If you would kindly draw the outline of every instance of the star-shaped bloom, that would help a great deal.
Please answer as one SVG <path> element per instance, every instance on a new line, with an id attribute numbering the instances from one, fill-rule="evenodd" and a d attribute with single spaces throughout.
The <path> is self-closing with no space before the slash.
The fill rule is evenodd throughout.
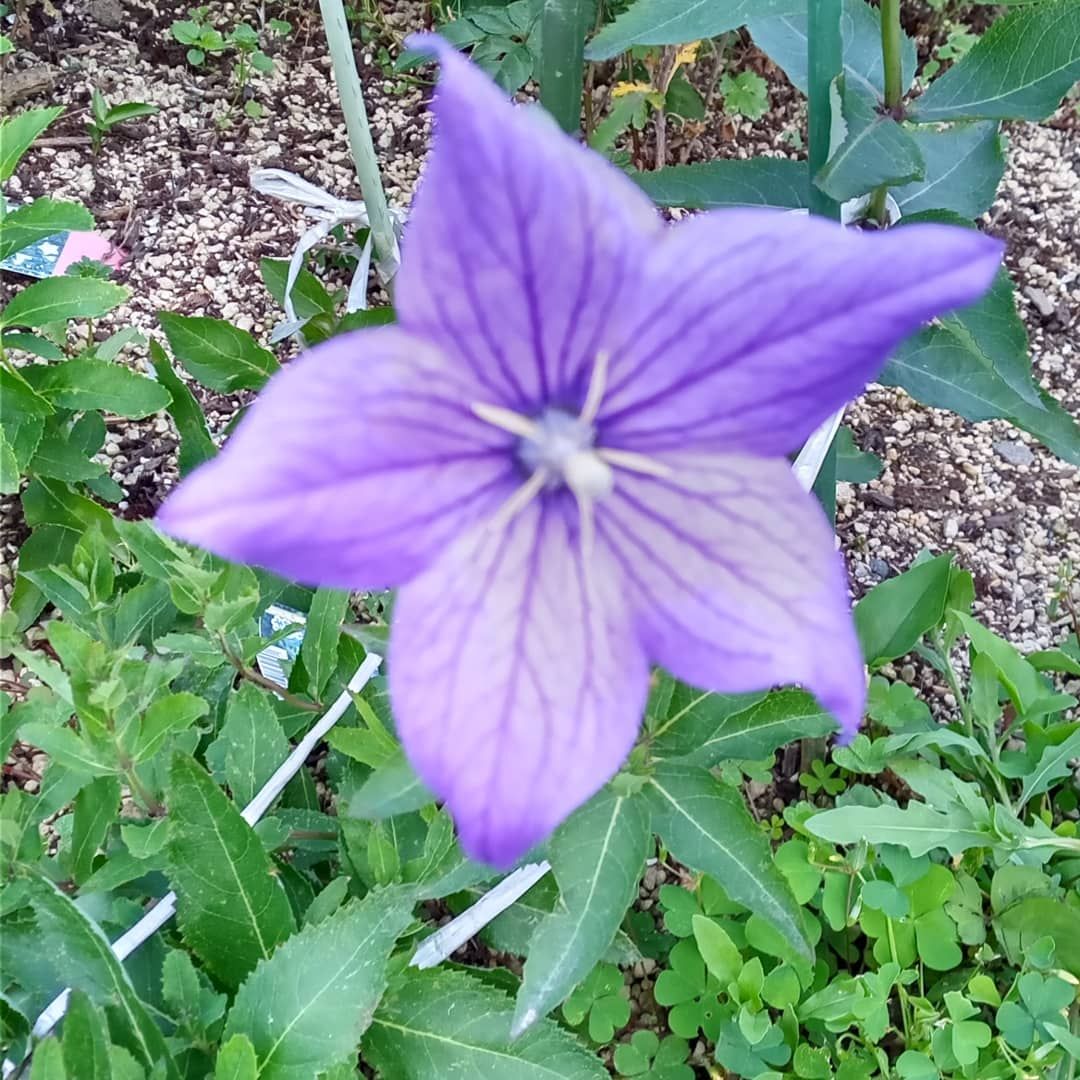
<path id="1" fill-rule="evenodd" d="M 558 131 L 538 107 L 513 107 L 484 75 L 437 38 L 422 39 L 441 62 L 434 149 L 410 215 L 395 293 L 398 324 L 338 336 L 308 351 L 271 380 L 220 455 L 181 484 L 157 517 L 163 530 L 234 560 L 261 565 L 303 583 L 354 589 L 399 587 L 391 633 L 388 680 L 399 735 L 417 772 L 453 813 L 466 851 L 495 865 L 508 866 L 617 772 L 637 737 L 653 663 L 702 688 L 738 693 L 796 681 L 811 690 L 850 736 L 861 720 L 865 683 L 841 559 L 825 516 L 794 480 L 786 459 L 824 418 L 863 389 L 895 345 L 930 317 L 979 298 L 1000 262 L 1001 245 L 973 230 L 924 223 L 875 235 L 765 209 L 725 210 L 665 226 L 645 196 L 618 170 Z"/>

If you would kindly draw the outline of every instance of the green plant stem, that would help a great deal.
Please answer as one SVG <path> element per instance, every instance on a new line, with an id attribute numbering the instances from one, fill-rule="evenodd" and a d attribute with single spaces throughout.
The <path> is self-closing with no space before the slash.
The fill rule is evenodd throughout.
<path id="1" fill-rule="evenodd" d="M 884 77 L 884 101 L 886 109 L 895 116 L 899 113 L 902 104 L 903 92 L 902 61 L 902 35 L 900 21 L 900 0 L 881 0 L 880 8 L 882 49 Z M 873 192 L 868 215 L 883 227 L 888 223 L 887 208 L 888 186 L 883 184 Z"/>
<path id="2" fill-rule="evenodd" d="M 350 34 L 342 0 L 320 0 L 320 8 L 332 62 L 335 79 L 345 119 L 352 155 L 364 201 L 367 209 L 377 262 L 392 272 L 396 267 L 398 259 L 398 246 L 381 179 L 378 161 L 368 122 L 361 85 L 355 62 Z"/>
<path id="3" fill-rule="evenodd" d="M 230 663 L 242 678 L 275 694 L 296 708 L 309 712 L 318 713 L 323 711 L 322 705 L 308 701 L 292 693 L 272 680 L 265 677 L 259 672 L 245 663 L 243 659 L 231 651 L 223 635 L 219 635 L 218 640 L 223 652 Z"/>
<path id="4" fill-rule="evenodd" d="M 839 220 L 840 205 L 818 188 L 813 179 L 828 160 L 831 142 L 831 86 L 842 70 L 842 40 L 840 28 L 842 9 L 841 0 L 813 0 L 808 9 L 808 148 L 810 181 L 809 206 L 811 213 Z"/>

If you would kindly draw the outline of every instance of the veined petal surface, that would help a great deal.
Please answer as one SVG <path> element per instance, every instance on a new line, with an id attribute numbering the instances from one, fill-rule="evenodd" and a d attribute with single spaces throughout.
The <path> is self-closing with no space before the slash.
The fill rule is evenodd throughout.
<path id="1" fill-rule="evenodd" d="M 392 326 L 337 336 L 293 361 L 268 383 L 219 456 L 200 467 L 165 502 L 156 519 L 163 531 L 232 560 L 260 565 L 298 582 L 354 589 L 385 587 L 411 578 L 460 533 L 501 504 L 519 480 L 504 434 L 478 420 L 467 407 L 468 391 L 436 348 Z"/>
<path id="2" fill-rule="evenodd" d="M 658 458 L 671 472 L 664 478 L 619 472 L 614 494 L 597 508 L 597 545 L 606 549 L 620 566 L 626 593 L 633 600 L 641 640 L 650 658 L 693 685 L 731 693 L 760 690 L 782 683 L 801 682 L 835 715 L 849 737 L 861 721 L 865 692 L 863 663 L 853 627 L 844 568 L 831 528 L 817 503 L 799 487 L 785 461 L 733 455 L 671 454 Z"/>
<path id="3" fill-rule="evenodd" d="M 1002 244 L 974 230 L 932 224 L 914 225 L 871 234 L 819 219 L 760 209 L 718 211 L 686 220 L 671 228 L 643 266 L 640 295 L 630 332 L 611 352 L 611 378 L 600 417 L 602 442 L 648 453 L 659 450 L 742 451 L 777 456 L 795 451 L 822 420 L 860 392 L 880 371 L 892 348 L 930 318 L 977 300 L 989 286 L 1000 263 Z"/>
<path id="4" fill-rule="evenodd" d="M 636 738 L 647 692 L 649 670 L 616 576 L 604 557 L 582 560 L 571 502 L 557 496 L 532 502 L 502 530 L 480 528 L 398 593 L 390 651 L 390 687 L 399 734 L 420 777 L 448 804 L 469 854 L 497 866 L 509 866 L 601 787 L 618 770 Z"/>
<path id="5" fill-rule="evenodd" d="M 395 296 L 401 326 L 437 341 L 456 364 L 469 369 L 484 386 L 484 401 L 531 414 L 553 404 L 577 412 L 597 353 L 618 336 L 615 327 L 632 313 L 635 282 L 663 225 L 651 203 L 624 175 L 597 155 L 566 137 L 539 107 L 513 106 L 488 78 L 437 37 L 420 36 L 414 43 L 438 53 L 441 70 L 433 104 L 435 146 L 410 213 Z"/>

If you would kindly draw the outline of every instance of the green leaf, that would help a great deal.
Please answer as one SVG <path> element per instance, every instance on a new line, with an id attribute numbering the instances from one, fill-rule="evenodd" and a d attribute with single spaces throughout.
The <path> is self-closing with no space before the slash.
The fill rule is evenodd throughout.
<path id="1" fill-rule="evenodd" d="M 836 480 L 850 483 L 865 483 L 879 477 L 884 467 L 882 460 L 872 453 L 862 451 L 856 445 L 850 428 L 842 425 L 838 430 L 835 443 L 836 453 Z"/>
<path id="2" fill-rule="evenodd" d="M 410 972 L 395 982 L 379 1006 L 363 1045 L 364 1057 L 384 1076 L 402 1080 L 430 1080 L 434 1077 L 481 1077 L 485 1080 L 607 1080 L 608 1074 L 597 1058 L 557 1024 L 543 1019 L 516 1040 L 510 1034 L 514 1006 L 501 992 L 461 972 Z"/>
<path id="3" fill-rule="evenodd" d="M 880 583 L 858 602 L 854 611 L 855 623 L 865 659 L 872 669 L 912 651 L 925 633 L 937 626 L 943 619 L 951 571 L 951 556 L 946 555 L 927 560 L 914 566 L 903 574 Z"/>
<path id="4" fill-rule="evenodd" d="M 96 1008 L 88 996 L 80 990 L 76 989 L 71 992 L 63 1023 L 62 1051 L 68 1076 L 82 1080 L 112 1080 L 112 1069 L 109 1061 L 107 1027 L 104 1015 Z"/>
<path id="5" fill-rule="evenodd" d="M 1072 0 L 1052 0 L 1046 3 L 1020 9 L 995 22 L 966 56 L 941 76 L 914 105 L 910 116 L 921 123 L 958 119 L 1046 119 L 1080 76 L 1080 6 Z"/>
<path id="6" fill-rule="evenodd" d="M 14 494 L 19 490 L 21 469 L 12 447 L 9 443 L 4 431 L 0 427 L 0 494 Z"/>
<path id="7" fill-rule="evenodd" d="M 40 1043 L 35 1049 L 30 1069 L 29 1080 L 67 1080 L 67 1074 L 63 1058 L 63 1053 L 60 1041 L 54 1037 L 49 1037 Z"/>
<path id="8" fill-rule="evenodd" d="M 310 605 L 300 656 L 308 676 L 308 692 L 315 701 L 319 700 L 337 666 L 338 656 L 338 644 L 342 622 L 348 609 L 349 595 L 347 591 L 320 587 L 315 592 Z"/>
<path id="9" fill-rule="evenodd" d="M 840 23 L 844 79 L 850 88 L 863 90 L 872 99 L 884 97 L 884 73 L 880 17 L 879 10 L 860 0 L 843 0 Z M 756 45 L 783 69 L 789 80 L 805 95 L 808 91 L 808 39 L 806 7 L 804 2 L 795 13 L 766 17 L 753 16 L 747 27 Z M 901 33 L 902 86 L 907 88 L 913 80 L 917 64 L 915 41 Z"/>
<path id="10" fill-rule="evenodd" d="M 731 760 L 760 760 L 770 755 L 779 747 L 795 739 L 822 737 L 836 730 L 835 720 L 817 704 L 812 695 L 800 690 L 777 690 L 762 698 L 757 695 L 719 695 L 680 687 L 673 699 L 674 713 L 658 730 L 654 748 L 656 758 L 681 758 L 686 763 L 710 767 Z"/>
<path id="11" fill-rule="evenodd" d="M 64 432 L 52 428 L 43 435 L 28 466 L 28 471 L 36 475 L 60 480 L 66 483 L 75 483 L 103 475 L 107 471 L 102 464 L 90 460 L 80 448 L 72 443 Z"/>
<path id="12" fill-rule="evenodd" d="M 416 810 L 435 801 L 434 797 L 421 781 L 401 751 L 395 748 L 392 758 L 378 764 L 371 775 L 359 787 L 349 801 L 347 813 L 349 817 L 379 820 Z"/>
<path id="13" fill-rule="evenodd" d="M 190 692 L 178 692 L 159 698 L 150 705 L 141 719 L 137 736 L 131 751 L 133 760 L 137 763 L 148 759 L 160 750 L 171 736 L 188 728 L 209 711 L 209 704 L 202 698 Z M 235 695 L 230 701 L 230 706 L 235 700 Z"/>
<path id="14" fill-rule="evenodd" d="M 118 779 L 110 776 L 102 776 L 92 781 L 81 789 L 75 800 L 70 859 L 71 875 L 77 884 L 82 884 L 89 876 L 93 869 L 93 862 L 119 812 L 121 791 Z"/>
<path id="15" fill-rule="evenodd" d="M 117 769 L 114 763 L 105 760 L 83 739 L 70 727 L 53 727 L 41 722 L 31 722 L 21 726 L 20 738 L 46 753 L 58 764 L 81 776 L 110 776 L 116 773 Z"/>
<path id="16" fill-rule="evenodd" d="M 33 879 L 31 887 L 31 899 L 43 943 L 47 943 L 50 958 L 65 981 L 84 991 L 95 1003 L 112 1007 L 132 1037 L 130 1045 L 148 1071 L 160 1062 L 164 1064 L 164 1075 L 171 1080 L 179 1080 L 179 1075 L 168 1053 L 164 1039 L 149 1013 L 140 1001 L 119 959 L 115 956 L 105 935 L 63 894 L 50 883 L 42 879 Z"/>
<path id="17" fill-rule="evenodd" d="M 404 889 L 373 890 L 362 901 L 354 901 L 316 925 L 307 925 L 262 962 L 240 988 L 227 1020 L 225 1038 L 241 1033 L 251 1040 L 258 1059 L 260 1080 L 307 1080 L 354 1051 L 386 986 L 386 964 L 397 938 L 412 920 L 412 907 Z"/>
<path id="18" fill-rule="evenodd" d="M 973 820 L 958 808 L 950 814 L 933 809 L 923 803 L 912 801 L 904 808 L 886 805 L 870 807 L 852 805 L 825 811 L 814 815 L 805 822 L 806 829 L 815 836 L 833 843 L 852 845 L 865 841 L 871 845 L 892 844 L 903 847 L 913 856 L 917 857 L 941 847 L 955 856 L 969 849 L 993 845 L 992 835 L 975 827 Z"/>
<path id="19" fill-rule="evenodd" d="M 186 942 L 208 968 L 225 986 L 236 987 L 259 960 L 269 957 L 277 945 L 291 935 L 294 925 L 291 909 L 270 860 L 250 826 L 202 768 L 193 759 L 177 753 L 170 769 L 169 811 L 171 824 L 168 846 L 171 882 L 178 895 L 178 921 Z"/>
<path id="20" fill-rule="evenodd" d="M 26 205 L 19 207 L 0 218 L 0 260 L 6 259 L 16 252 L 60 232 L 69 231 L 87 231 L 93 229 L 93 219 L 89 212 L 80 204 L 44 198 L 39 198 Z"/>
<path id="21" fill-rule="evenodd" d="M 41 381 L 40 390 L 52 403 L 66 409 L 81 411 L 90 410 L 101 410 L 136 419 L 150 415 L 169 405 L 171 395 L 162 385 L 119 364 L 91 358 L 75 358 L 50 367 Z"/>
<path id="22" fill-rule="evenodd" d="M 964 633 L 968 636 L 976 652 L 985 655 L 995 666 L 999 678 L 1020 714 L 1024 715 L 1036 708 L 1039 702 L 1053 693 L 1037 670 L 1028 663 L 1010 644 L 964 612 L 954 612 L 955 616 Z"/>
<path id="23" fill-rule="evenodd" d="M 1025 805 L 1031 798 L 1048 790 L 1055 781 L 1071 775 L 1072 769 L 1070 763 L 1073 759 L 1080 757 L 1080 724 L 1077 724 L 1071 734 L 1057 745 L 1049 745 L 1044 748 L 1032 772 L 1025 776 L 1019 806 Z"/>
<path id="24" fill-rule="evenodd" d="M 734 206 L 752 205 L 796 209 L 806 207 L 808 198 L 808 174 L 805 162 L 759 157 L 742 160 L 718 160 L 705 163 L 671 166 L 652 172 L 633 172 L 631 177 L 655 203 L 661 206 L 703 210 Z"/>
<path id="25" fill-rule="evenodd" d="M 215 741 L 207 751 L 206 759 L 217 777 L 227 784 L 236 803 L 242 807 L 248 804 L 289 753 L 289 745 L 267 693 L 250 683 L 246 683 L 230 696 L 226 707 L 225 720 Z"/>
<path id="26" fill-rule="evenodd" d="M 1052 897 L 1032 895 L 998 913 L 994 921 L 1010 959 L 1016 966 L 1023 966 L 1025 955 L 1041 938 L 1051 937 L 1055 944 L 1054 962 L 1057 966 L 1080 978 L 1080 910 Z"/>
<path id="27" fill-rule="evenodd" d="M 760 119 L 769 110 L 769 101 L 767 83 L 760 75 L 751 71 L 744 71 L 735 76 L 726 73 L 721 77 L 718 88 L 723 98 L 725 111 L 730 115 L 740 115 L 751 120 Z M 702 102 L 701 113 L 704 117 L 704 106 Z"/>
<path id="28" fill-rule="evenodd" d="M 569 818 L 552 836 L 548 856 L 561 893 L 556 909 L 540 923 L 530 942 L 522 985 L 517 998 L 512 1032 L 516 1036 L 565 999 L 607 953 L 628 907 L 635 898 L 650 838 L 648 809 L 641 797 L 622 797 L 607 787 Z"/>
<path id="29" fill-rule="evenodd" d="M 843 126 L 842 139 L 814 179 L 815 184 L 830 197 L 840 202 L 862 195 L 881 185 L 895 186 L 921 180 L 925 174 L 925 165 L 918 147 L 911 135 L 889 115 L 878 110 L 876 99 L 861 89 L 842 84 L 839 88 L 840 104 Z M 838 122 L 834 110 L 834 125 Z"/>
<path id="30" fill-rule="evenodd" d="M 156 114 L 159 110 L 158 106 L 152 104 L 137 102 L 124 102 L 111 107 L 107 114 L 107 121 L 110 127 L 133 119 Z"/>
<path id="31" fill-rule="evenodd" d="M 968 218 L 976 218 L 989 209 L 993 202 L 1005 169 L 1005 159 L 998 123 L 988 122 L 953 125 L 940 130 L 928 127 L 917 127 L 908 132 L 921 154 L 926 169 L 923 179 L 893 189 L 891 193 L 905 216 L 929 210 L 947 210 Z"/>
<path id="32" fill-rule="evenodd" d="M 802 957 L 812 958 L 813 952 L 803 932 L 801 912 L 782 873 L 775 866 L 767 839 L 751 816 L 739 794 L 717 780 L 703 768 L 672 762 L 659 762 L 646 789 L 652 808 L 654 829 L 679 861 L 720 881 L 728 897 L 767 919 Z"/>
<path id="33" fill-rule="evenodd" d="M 322 922 L 338 910 L 347 897 L 349 889 L 349 877 L 342 876 L 334 879 L 320 891 L 305 913 L 303 921 L 305 925 L 314 925 Z"/>
<path id="34" fill-rule="evenodd" d="M 619 15 L 593 38 L 585 54 L 589 60 L 606 60 L 637 45 L 679 44 L 717 36 L 722 33 L 739 28 L 752 18 L 805 13 L 807 0 L 635 0 L 628 9 Z"/>
<path id="35" fill-rule="evenodd" d="M 206 386 L 225 393 L 245 388 L 260 389 L 268 377 L 280 368 L 273 354 L 259 346 L 250 334 L 222 320 L 205 317 L 189 317 L 162 311 L 158 316 L 173 353 L 191 375 Z"/>
<path id="36" fill-rule="evenodd" d="M 292 290 L 292 301 L 297 317 L 305 321 L 321 314 L 334 315 L 334 301 L 319 280 L 309 271 L 301 269 Z M 286 282 L 288 278 L 289 260 L 264 258 L 260 262 L 260 269 L 266 288 L 278 305 L 283 307 Z"/>
<path id="37" fill-rule="evenodd" d="M 128 295 L 128 289 L 108 281 L 62 275 L 42 280 L 30 285 L 17 294 L 0 313 L 0 327 L 19 326 L 34 328 L 60 321 L 79 318 L 98 318 L 122 303 Z"/>
<path id="38" fill-rule="evenodd" d="M 704 963 L 711 974 L 724 986 L 736 980 L 744 965 L 741 953 L 725 930 L 715 921 L 701 914 L 693 914 L 692 921 L 693 935 Z"/>
<path id="39" fill-rule="evenodd" d="M 246 1035 L 236 1034 L 222 1045 L 215 1062 L 214 1080 L 258 1080 L 259 1074 L 257 1055 L 254 1046 Z"/>
<path id="40" fill-rule="evenodd" d="M 0 124 L 0 183 L 5 183 L 12 176 L 19 161 L 35 140 L 64 110 L 62 106 L 29 109 L 18 114 L 5 117 Z"/>
<path id="41" fill-rule="evenodd" d="M 218 449 L 209 433 L 203 411 L 191 391 L 175 372 L 164 350 L 157 341 L 151 340 L 149 347 L 150 359 L 160 384 L 169 393 L 171 400 L 167 408 L 175 423 L 180 436 L 179 469 L 182 476 L 215 455 Z"/>

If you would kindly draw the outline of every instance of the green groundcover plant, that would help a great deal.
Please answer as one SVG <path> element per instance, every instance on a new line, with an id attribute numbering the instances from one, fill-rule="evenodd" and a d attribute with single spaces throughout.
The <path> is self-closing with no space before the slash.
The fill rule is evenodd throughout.
<path id="1" fill-rule="evenodd" d="M 727 694 L 700 689 L 658 667 L 642 679 L 645 719 L 613 777 L 555 828 L 528 835 L 553 871 L 480 932 L 496 967 L 452 961 L 422 972 L 408 962 L 441 913 L 464 909 L 500 876 L 459 846 L 449 809 L 423 782 L 380 663 L 395 616 L 395 595 L 300 586 L 260 567 L 274 559 L 229 562 L 113 512 L 124 494 L 99 458 L 109 420 L 171 415 L 185 476 L 219 455 L 190 380 L 216 392 L 262 391 L 281 361 L 249 334 L 219 320 L 160 314 L 168 349 L 124 327 L 100 342 L 94 326 L 127 298 L 101 266 L 26 286 L 0 312 L 0 492 L 18 497 L 26 525 L 11 604 L 0 618 L 0 649 L 15 673 L 0 693 L 0 750 L 22 743 L 47 755 L 42 773 L 0 795 L 0 1029 L 8 1071 L 36 1078 L 327 1078 L 480 1076 L 493 1078 L 729 1075 L 753 1078 L 1072 1078 L 1080 1052 L 1080 845 L 1075 772 L 1080 736 L 1068 680 L 1080 676 L 1077 629 L 1054 648 L 1024 656 L 973 617 L 973 579 L 947 555 L 927 553 L 858 602 L 853 623 L 871 679 L 861 733 L 820 759 L 837 721 L 810 692 L 815 681 L 789 657 L 775 669 L 810 686 Z M 809 163 L 758 159 L 662 168 L 630 176 L 656 203 L 702 210 L 751 205 L 837 216 L 846 201 L 871 224 L 902 215 L 893 251 L 912 223 L 967 225 L 991 204 L 1003 167 L 1000 121 L 1048 116 L 1080 73 L 1080 5 L 1062 0 L 1013 5 L 980 40 L 940 51 L 919 80 L 896 4 L 641 0 L 597 11 L 591 3 L 466 5 L 448 39 L 473 51 L 506 90 L 536 77 L 543 103 L 567 130 L 579 130 L 585 63 L 615 59 L 657 116 L 670 111 L 680 46 L 747 30 L 810 100 Z M 1077 424 L 1034 383 L 1010 282 L 1002 270 L 982 298 L 916 332 L 893 349 L 883 378 L 970 418 L 1007 417 L 1071 462 L 1080 459 Z M 304 344 L 318 346 L 349 330 L 406 333 L 390 309 L 342 313 L 344 298 L 302 270 L 290 293 Z M 92 221 L 81 205 L 42 197 L 18 208 L 0 204 L 0 257 Z M 598 462 L 639 473 L 647 464 L 623 446 L 607 460 L 588 446 L 556 461 L 585 521 L 608 481 Z M 747 780 L 771 783 L 778 751 L 802 740 L 801 800 L 766 818 L 747 796 Z M 266 610 L 276 603 L 307 613 L 305 634 L 280 687 L 261 673 L 256 656 L 277 637 Z M 43 107 L 8 117 L 0 130 L 0 182 L 60 110 Z M 893 662 L 914 653 L 940 676 L 950 697 L 930 703 L 893 675 Z M 826 504 L 833 476 L 864 481 L 877 467 L 842 433 L 819 490 Z M 636 1029 L 625 972 L 648 962 L 654 1029 Z M 122 960 L 108 947 L 150 911 L 162 915 L 159 929 Z M 257 58 L 258 39 L 216 43 L 202 8 L 185 35 Z M 554 450 L 531 429 L 537 492 L 553 478 Z M 668 868 L 655 908 L 634 906 L 649 866 Z M 287 260 L 263 260 L 265 286 L 281 302 L 290 281 Z M 523 416 L 480 397 L 481 417 L 496 434 Z M 296 746 L 303 760 L 267 805 L 262 793 Z M 529 844 L 493 849 L 466 831 L 468 850 L 509 863 Z M 751 84 L 729 76 L 729 110 L 755 109 Z M 568 594 L 556 599 L 570 647 L 582 617 Z M 463 574 L 459 614 L 491 585 Z M 329 714 L 320 754 L 308 758 L 309 732 Z M 454 786 L 448 807 L 468 821 L 469 800 Z M 585 422 L 596 376 L 582 377 Z M 613 149 L 630 113 L 604 136 Z"/>

